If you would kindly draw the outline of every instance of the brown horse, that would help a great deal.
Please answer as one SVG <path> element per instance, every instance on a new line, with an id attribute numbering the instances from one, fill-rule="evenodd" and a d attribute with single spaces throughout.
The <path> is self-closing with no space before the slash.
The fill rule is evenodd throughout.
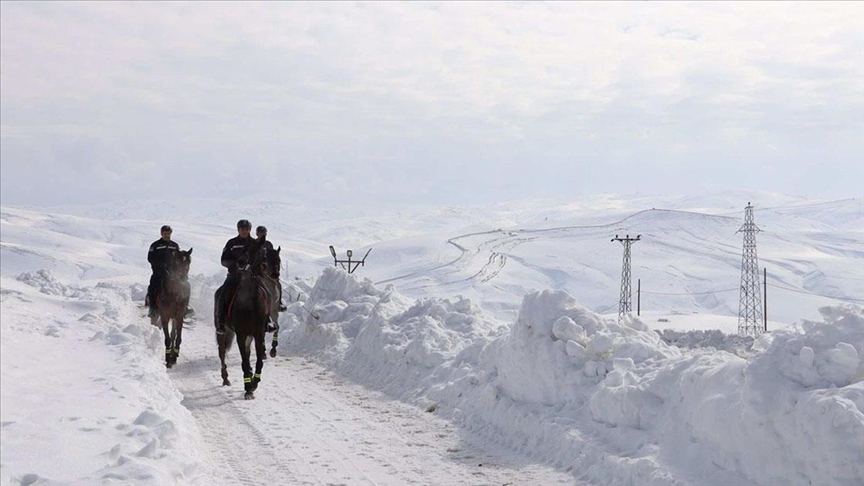
<path id="1" fill-rule="evenodd" d="M 158 325 L 156 320 L 160 321 L 165 339 L 165 351 L 166 367 L 171 368 L 177 360 L 182 339 L 183 321 L 190 297 L 190 286 L 188 280 L 188 275 L 191 262 L 192 247 L 187 251 L 180 251 L 175 254 L 169 264 L 168 272 L 161 289 L 157 291 L 156 302 L 157 314 L 151 318 L 151 324 Z M 173 325 L 169 331 L 169 325 L 173 320 Z"/>

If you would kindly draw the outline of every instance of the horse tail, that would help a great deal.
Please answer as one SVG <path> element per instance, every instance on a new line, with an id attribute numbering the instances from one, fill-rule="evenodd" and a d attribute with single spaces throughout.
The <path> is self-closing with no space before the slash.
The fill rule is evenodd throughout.
<path id="1" fill-rule="evenodd" d="M 233 342 L 235 341 L 235 333 L 234 331 L 230 329 L 226 329 L 226 333 L 225 336 L 227 340 L 226 343 L 226 352 L 230 350 Z"/>
<path id="2" fill-rule="evenodd" d="M 225 346 L 225 352 L 227 353 L 231 348 L 236 336 L 234 331 L 228 327 L 225 331 L 225 335 L 221 337 Z M 216 335 L 217 344 L 220 340 L 220 337 L 218 333 Z"/>

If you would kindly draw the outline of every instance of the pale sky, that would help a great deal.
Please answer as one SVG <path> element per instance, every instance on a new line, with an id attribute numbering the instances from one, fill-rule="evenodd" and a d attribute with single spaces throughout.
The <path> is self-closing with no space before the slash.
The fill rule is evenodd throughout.
<path id="1" fill-rule="evenodd" d="M 824 198 L 864 197 L 864 2 L 765 3 L 568 2 L 564 3 L 295 3 L 4 2 L 0 3 L 0 198 L 3 204 L 55 204 L 92 203 L 137 198 L 272 196 L 277 199 L 347 203 L 485 203 L 522 198 L 579 196 L 600 193 L 695 194 L 733 189 L 753 189 Z"/>

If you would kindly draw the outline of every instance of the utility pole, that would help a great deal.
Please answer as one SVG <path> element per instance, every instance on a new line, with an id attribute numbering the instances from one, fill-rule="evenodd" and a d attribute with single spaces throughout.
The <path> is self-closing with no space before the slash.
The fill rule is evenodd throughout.
<path id="1" fill-rule="evenodd" d="M 757 254 L 756 247 L 756 234 L 762 230 L 756 226 L 753 214 L 753 206 L 748 202 L 745 211 L 745 222 L 736 233 L 743 233 L 743 244 L 739 301 L 738 335 L 758 337 L 765 328 L 766 324 L 761 301 Z"/>
<path id="2" fill-rule="evenodd" d="M 620 241 L 624 247 L 624 252 L 622 269 L 621 288 L 619 303 L 618 322 L 620 322 L 624 315 L 632 311 L 631 298 L 632 300 L 631 283 L 631 254 L 630 247 L 633 242 L 640 241 L 641 235 L 639 235 L 635 238 L 630 238 L 628 234 L 624 238 L 620 238 L 617 234 L 611 241 Z"/>
<path id="3" fill-rule="evenodd" d="M 361 260 L 352 260 L 353 252 L 352 250 L 347 250 L 348 260 L 339 260 L 336 253 L 334 246 L 330 245 L 329 248 L 332 255 L 334 259 L 334 267 L 338 266 L 339 264 L 351 274 L 356 270 L 358 266 L 365 266 L 365 260 L 368 255 L 371 251 L 371 247 L 369 249 Z M 347 268 L 345 265 L 347 262 Z"/>
<path id="4" fill-rule="evenodd" d="M 641 279 L 637 279 L 637 316 L 641 316 Z"/>
<path id="5" fill-rule="evenodd" d="M 763 268 L 763 296 L 764 312 L 763 316 L 764 320 L 764 332 L 767 332 L 767 268 Z"/>

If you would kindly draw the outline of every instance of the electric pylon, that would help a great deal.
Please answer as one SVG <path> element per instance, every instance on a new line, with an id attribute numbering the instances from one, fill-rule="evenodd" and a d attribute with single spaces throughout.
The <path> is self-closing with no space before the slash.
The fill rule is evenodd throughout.
<path id="1" fill-rule="evenodd" d="M 641 235 L 639 235 L 635 238 L 630 238 L 628 234 L 623 238 L 619 238 L 617 234 L 611 241 L 620 241 L 624 247 L 623 265 L 622 270 L 621 287 L 618 316 L 618 322 L 620 322 L 624 315 L 632 311 L 631 299 L 632 295 L 631 290 L 631 253 L 630 248 L 632 243 L 636 241 L 640 241 Z"/>
<path id="2" fill-rule="evenodd" d="M 764 331 L 764 318 L 762 308 L 760 289 L 760 282 L 756 244 L 756 233 L 762 231 L 755 224 L 753 213 L 753 206 L 748 202 L 745 212 L 745 222 L 736 233 L 743 233 L 743 246 L 741 272 L 741 282 L 739 298 L 739 310 L 738 331 L 739 335 L 759 336 Z"/>

